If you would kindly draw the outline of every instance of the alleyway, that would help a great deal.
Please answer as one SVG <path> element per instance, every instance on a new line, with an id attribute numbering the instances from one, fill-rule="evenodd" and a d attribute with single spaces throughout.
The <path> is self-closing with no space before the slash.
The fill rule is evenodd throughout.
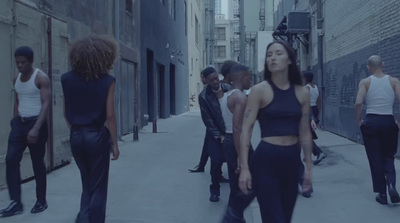
<path id="1" fill-rule="evenodd" d="M 132 135 L 124 136 L 124 142 L 120 145 L 121 155 L 119 160 L 111 163 L 107 216 L 107 222 L 114 223 L 217 223 L 221 219 L 228 200 L 228 184 L 223 184 L 221 190 L 221 200 L 217 203 L 208 202 L 209 193 L 208 188 L 210 177 L 208 173 L 209 167 L 209 162 L 205 173 L 188 173 L 187 169 L 193 167 L 198 161 L 200 154 L 205 129 L 201 121 L 199 111 L 193 111 L 158 122 L 158 134 L 151 133 L 151 124 L 142 130 L 139 142 L 132 142 Z M 400 214 L 400 205 L 395 206 L 391 205 L 383 206 L 375 202 L 371 182 L 367 160 L 363 146 L 359 145 L 328 132 L 318 131 L 319 138 L 317 142 L 328 154 L 327 158 L 314 168 L 314 189 L 313 198 L 307 199 L 299 196 L 292 223 L 361 223 L 390 223 L 398 221 Z M 81 187 L 79 171 L 74 162 L 67 166 L 48 174 L 48 201 L 49 207 L 45 212 L 31 215 L 30 210 L 35 201 L 34 188 L 34 182 L 29 182 L 23 185 L 22 192 L 25 213 L 14 217 L 1 219 L 0 223 L 44 223 L 73 223 L 78 212 Z M 256 201 L 246 210 L 246 218 L 248 223 L 262 223 Z M 8 191 L 3 189 L 0 193 L 0 207 L 5 207 L 8 203 Z M 253 134 L 253 144 L 256 145 L 259 137 L 258 125 Z M 398 180 L 400 178 L 400 162 L 396 160 Z M 223 170 L 226 178 L 226 165 Z"/>

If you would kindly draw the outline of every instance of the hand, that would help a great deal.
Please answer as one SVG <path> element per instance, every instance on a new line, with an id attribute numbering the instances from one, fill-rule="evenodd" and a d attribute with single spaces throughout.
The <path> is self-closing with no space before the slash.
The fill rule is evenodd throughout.
<path id="1" fill-rule="evenodd" d="M 119 145 L 115 145 L 114 147 L 113 145 L 113 158 L 112 156 L 111 160 L 117 160 L 119 158 L 120 152 L 118 146 Z"/>
<path id="2" fill-rule="evenodd" d="M 220 143 L 224 143 L 223 142 L 225 138 L 222 134 L 219 138 L 220 139 Z"/>
<path id="3" fill-rule="evenodd" d="M 28 144 L 34 144 L 36 143 L 39 136 L 39 130 L 33 128 L 28 132 L 27 139 Z"/>
<path id="4" fill-rule="evenodd" d="M 311 127 L 314 132 L 317 128 L 317 124 L 316 124 L 315 120 L 311 120 Z"/>
<path id="5" fill-rule="evenodd" d="M 302 190 L 303 192 L 307 192 L 311 190 L 312 190 L 312 183 L 311 170 L 307 170 L 309 171 L 305 171 L 303 179 L 303 183 Z"/>
<path id="6" fill-rule="evenodd" d="M 358 121 L 358 125 L 360 128 L 363 123 L 363 120 L 362 119 Z"/>
<path id="7" fill-rule="evenodd" d="M 245 169 L 241 169 L 239 177 L 239 187 L 241 191 L 245 194 L 248 194 L 250 189 L 252 189 L 252 180 L 250 172 L 247 168 Z"/>

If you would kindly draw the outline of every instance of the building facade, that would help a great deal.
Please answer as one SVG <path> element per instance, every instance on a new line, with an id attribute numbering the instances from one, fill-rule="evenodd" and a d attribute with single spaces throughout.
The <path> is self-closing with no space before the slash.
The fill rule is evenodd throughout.
<path id="1" fill-rule="evenodd" d="M 281 6 L 287 4 L 288 9 L 293 2 L 295 11 L 302 12 L 309 12 L 309 33 L 297 35 L 292 44 L 297 49 L 300 69 L 314 71 L 316 83 L 319 87 L 322 95 L 322 117 L 321 124 L 322 128 L 358 142 L 362 142 L 362 137 L 355 118 L 354 104 L 360 80 L 370 75 L 367 66 L 367 59 L 374 54 L 380 55 L 385 63 L 384 72 L 398 78 L 400 74 L 400 45 L 399 41 L 400 35 L 399 23 L 397 22 L 400 18 L 400 2 L 395 0 L 376 1 L 370 0 L 356 0 L 352 1 L 338 0 L 298 0 L 290 2 L 280 2 Z M 394 107 L 395 118 L 399 112 L 397 102 Z"/>
<path id="2" fill-rule="evenodd" d="M 47 146 L 45 159 L 47 168 L 51 170 L 70 161 L 71 157 L 69 142 L 69 130 L 64 120 L 62 104 L 63 95 L 60 80 L 61 75 L 69 70 L 68 55 L 68 44 L 77 38 L 91 34 L 103 34 L 116 37 L 120 44 L 120 52 L 121 56 L 117 61 L 111 74 L 116 77 L 117 85 L 116 99 L 117 97 L 116 109 L 118 113 L 119 135 L 126 134 L 133 130 L 134 122 L 130 118 L 135 116 L 134 109 L 123 109 L 141 105 L 139 102 L 125 96 L 125 88 L 137 90 L 137 86 L 133 83 L 122 79 L 126 77 L 132 78 L 138 70 L 139 66 L 134 67 L 124 64 L 128 62 L 139 65 L 140 42 L 139 29 L 140 22 L 139 11 L 139 1 L 133 0 L 121 0 L 117 1 L 107 0 L 98 1 L 94 0 L 79 0 L 68 1 L 46 0 L 6 0 L 0 2 L 0 32 L 10 34 L 0 36 L 1 41 L 0 64 L 3 70 L 1 94 L 1 102 L 10 109 L 2 110 L 0 121 L 0 187 L 5 184 L 5 159 L 8 135 L 10 130 L 9 122 L 13 115 L 12 110 L 16 95 L 12 92 L 12 85 L 13 76 L 17 74 L 13 54 L 14 50 L 18 47 L 24 45 L 30 46 L 35 51 L 34 66 L 42 70 L 50 76 L 52 88 L 52 103 L 48 120 L 49 130 L 49 138 Z M 21 178 L 25 179 L 33 175 L 28 149 L 25 151 L 21 164 Z M 125 127 L 127 122 L 131 127 Z"/>
<path id="3" fill-rule="evenodd" d="M 188 56 L 188 40 L 187 17 L 189 1 L 183 0 L 149 0 L 145 1 L 140 1 L 140 11 L 145 13 L 140 13 L 140 20 L 142 23 L 140 27 L 141 51 L 141 66 L 140 75 L 142 88 L 140 92 L 141 104 L 141 126 L 146 125 L 149 121 L 155 124 L 157 119 L 162 118 L 167 118 L 173 115 L 180 114 L 189 110 L 189 81 Z"/>
<path id="4" fill-rule="evenodd" d="M 205 60 L 205 39 L 204 35 L 205 19 L 205 8 L 204 1 L 194 0 L 188 0 L 187 3 L 190 10 L 187 14 L 187 21 L 188 49 L 189 71 L 189 102 L 190 108 L 198 109 L 199 107 L 198 97 L 200 93 L 203 89 L 203 84 L 201 80 L 200 75 L 201 71 L 206 67 Z"/>

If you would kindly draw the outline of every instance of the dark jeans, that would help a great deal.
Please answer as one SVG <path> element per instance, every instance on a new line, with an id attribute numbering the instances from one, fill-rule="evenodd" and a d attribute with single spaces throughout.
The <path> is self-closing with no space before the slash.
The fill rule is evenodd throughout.
<path id="1" fill-rule="evenodd" d="M 319 155 L 322 151 L 316 144 L 314 140 L 318 138 L 315 132 L 315 131 L 312 130 L 313 140 L 313 148 L 312 152 L 314 156 L 315 156 Z M 314 118 L 315 116 L 315 121 L 317 125 L 319 122 L 318 116 L 319 114 L 318 107 L 316 106 L 311 106 L 311 113 L 312 111 Z"/>
<path id="2" fill-rule="evenodd" d="M 46 200 L 46 169 L 44 161 L 45 150 L 45 146 L 48 136 L 48 132 L 47 123 L 43 123 L 39 131 L 39 135 L 36 144 L 28 144 L 27 139 L 28 132 L 30 131 L 36 122 L 36 119 L 22 122 L 21 117 L 17 116 L 11 120 L 11 130 L 8 141 L 8 146 L 6 158 L 6 176 L 10 199 L 21 203 L 21 187 L 20 164 L 23 154 L 27 146 L 29 148 L 36 184 L 36 194 L 37 200 L 41 202 Z"/>
<path id="3" fill-rule="evenodd" d="M 207 147 L 207 132 L 206 135 L 205 135 L 202 149 L 199 165 L 200 168 L 204 168 L 206 166 L 208 159 L 209 155 Z"/>
<path id="4" fill-rule="evenodd" d="M 263 223 L 289 223 L 291 219 L 297 197 L 298 189 L 298 178 L 300 165 L 300 154 L 301 148 L 299 144 L 288 146 L 280 146 L 261 141 L 259 144 L 252 157 L 251 171 L 253 180 L 253 185 L 259 205 Z"/>
<path id="5" fill-rule="evenodd" d="M 109 130 L 104 126 L 99 128 L 97 127 L 80 127 L 72 126 L 70 137 L 71 148 L 73 156 L 81 174 L 82 188 L 80 211 L 76 221 L 80 223 L 104 223 L 105 219 L 107 196 L 108 181 L 110 157 L 110 150 L 111 146 Z"/>
<path id="6" fill-rule="evenodd" d="M 238 185 L 239 175 L 235 173 L 237 166 L 237 162 L 238 156 L 235 148 L 232 134 L 226 134 L 223 144 L 223 153 L 226 161 L 227 161 L 229 180 L 230 188 L 230 192 L 228 206 L 226 213 L 223 220 L 223 223 L 236 223 L 241 222 L 239 223 L 245 222 L 243 215 L 245 209 L 252 201 L 255 197 L 255 195 L 252 191 L 250 194 L 246 195 L 242 193 Z M 249 159 L 253 151 L 252 148 L 249 152 Z"/>
<path id="7" fill-rule="evenodd" d="M 398 136 L 399 129 L 392 115 L 371 115 L 369 114 L 360 128 L 362 133 L 371 172 L 374 192 L 381 193 L 386 193 L 386 185 L 392 184 L 395 188 L 396 180 L 396 175 L 394 163 L 394 156 L 397 152 Z"/>
<path id="8" fill-rule="evenodd" d="M 222 150 L 222 143 L 221 143 L 216 139 L 214 139 L 211 135 L 207 133 L 206 135 L 207 139 L 207 144 L 208 152 L 210 157 L 211 163 L 210 169 L 211 179 L 210 192 L 219 196 L 220 194 L 220 186 L 219 182 L 222 174 L 221 168 L 223 164 L 224 160 L 224 158 Z"/>

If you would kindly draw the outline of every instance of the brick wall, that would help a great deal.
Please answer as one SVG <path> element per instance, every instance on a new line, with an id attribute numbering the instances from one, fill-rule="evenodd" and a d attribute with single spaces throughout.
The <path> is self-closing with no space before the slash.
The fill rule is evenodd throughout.
<path id="1" fill-rule="evenodd" d="M 366 60 L 373 54 L 381 55 L 385 63 L 385 72 L 396 77 L 400 77 L 400 0 L 384 0 L 380 1 L 372 0 L 322 0 L 323 8 L 323 30 L 317 30 L 315 25 L 316 21 L 316 1 L 304 0 L 299 0 L 296 7 L 300 10 L 311 9 L 311 31 L 309 37 L 309 44 L 308 52 L 302 49 L 301 58 L 307 58 L 307 65 L 312 67 L 316 74 L 316 81 L 320 86 L 324 86 L 323 120 L 325 129 L 356 141 L 361 142 L 361 136 L 355 118 L 354 103 L 360 80 L 370 75 L 366 67 Z M 324 83 L 321 83 L 321 75 L 318 71 L 318 32 L 323 32 L 323 62 L 324 68 L 323 77 Z M 397 103 L 394 110 L 397 115 L 398 109 Z"/>

